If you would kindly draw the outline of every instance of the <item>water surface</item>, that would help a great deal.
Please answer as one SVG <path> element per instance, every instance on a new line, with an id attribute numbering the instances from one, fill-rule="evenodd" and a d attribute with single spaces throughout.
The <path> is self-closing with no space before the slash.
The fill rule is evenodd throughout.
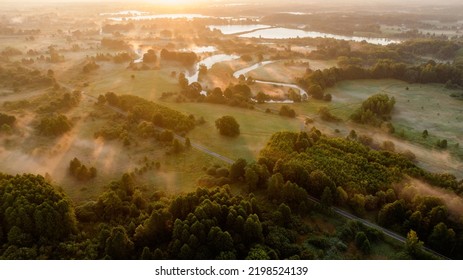
<path id="1" fill-rule="evenodd" d="M 253 38 L 276 39 L 305 38 L 316 38 L 320 37 L 325 38 L 331 38 L 341 40 L 349 40 L 358 42 L 365 41 L 372 44 L 383 45 L 387 45 L 393 43 L 400 43 L 400 41 L 383 38 L 373 38 L 354 36 L 345 36 L 313 31 L 306 31 L 298 29 L 285 28 L 277 27 L 278 28 L 273 28 L 258 30 L 245 34 L 239 35 L 239 37 L 246 38 Z"/>

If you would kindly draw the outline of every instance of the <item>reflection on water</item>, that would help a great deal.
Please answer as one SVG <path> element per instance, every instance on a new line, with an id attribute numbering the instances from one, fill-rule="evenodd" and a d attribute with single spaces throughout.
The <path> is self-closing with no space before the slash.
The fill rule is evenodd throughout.
<path id="1" fill-rule="evenodd" d="M 264 62 L 257 63 L 249 67 L 244 68 L 235 72 L 234 71 L 233 77 L 238 78 L 242 75 L 246 75 L 247 73 L 264 66 L 276 62 L 274 61 L 262 61 Z M 256 83 L 266 84 L 271 85 L 287 87 L 293 88 L 299 90 L 300 94 L 308 96 L 306 91 L 302 88 L 295 84 L 286 83 L 274 82 L 269 81 L 255 80 Z M 291 103 L 293 101 L 288 100 L 284 102 L 289 102 Z M 280 103 L 283 101 L 277 101 Z"/>
<path id="2" fill-rule="evenodd" d="M 124 16 L 122 15 L 129 16 L 138 16 L 146 14 L 150 14 L 147 12 L 143 12 L 135 10 L 125 10 L 123 11 L 116 12 L 110 13 L 101 13 L 98 15 L 103 16 Z"/>
<path id="3" fill-rule="evenodd" d="M 260 62 L 248 67 L 242 69 L 235 72 L 234 73 L 233 75 L 235 78 L 239 78 L 239 76 L 247 74 L 247 73 L 256 69 L 262 67 L 271 63 L 274 63 L 274 61 L 262 61 L 264 62 Z"/>
<path id="4" fill-rule="evenodd" d="M 238 37 L 249 38 L 279 39 L 300 38 L 316 38 L 320 37 L 325 38 L 332 38 L 340 40 L 350 40 L 358 42 L 365 41 L 372 44 L 383 45 L 387 45 L 393 43 L 398 43 L 401 41 L 387 39 L 383 38 L 373 38 L 353 36 L 349 36 L 337 35 L 320 32 L 310 31 L 306 31 L 298 29 L 282 28 L 270 28 L 268 29 L 259 30 L 244 34 L 243 34 Z"/>
<path id="5" fill-rule="evenodd" d="M 178 51 L 185 52 L 193 52 L 198 54 L 205 53 L 211 53 L 217 51 L 217 48 L 214 46 L 196 46 L 189 48 L 181 49 Z"/>
<path id="6" fill-rule="evenodd" d="M 143 20 L 162 19 L 184 19 L 191 20 L 197 18 L 210 18 L 209 16 L 205 16 L 200 14 L 166 14 L 150 15 L 142 14 L 144 15 L 139 15 L 123 17 L 112 17 L 108 19 L 115 21 L 134 20 Z"/>
<path id="7" fill-rule="evenodd" d="M 258 24 L 256 25 L 210 25 L 207 27 L 211 30 L 215 30 L 214 29 L 220 30 L 222 34 L 228 35 L 233 34 L 245 32 L 249 32 L 254 30 L 266 28 L 270 28 L 272 26 L 266 25 Z"/>
<path id="8" fill-rule="evenodd" d="M 209 70 L 214 64 L 218 63 L 233 60 L 239 58 L 239 56 L 235 55 L 217 54 L 219 55 L 214 55 L 206 58 L 197 63 L 194 70 L 194 73 L 186 77 L 188 79 L 189 83 L 197 82 L 198 81 L 199 69 L 200 65 L 206 66 Z"/>

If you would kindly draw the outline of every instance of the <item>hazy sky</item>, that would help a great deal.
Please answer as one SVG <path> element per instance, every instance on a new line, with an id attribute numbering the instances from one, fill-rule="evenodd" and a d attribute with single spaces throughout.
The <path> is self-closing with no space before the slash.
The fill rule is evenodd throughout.
<path id="1" fill-rule="evenodd" d="M 115 2 L 134 3 L 138 2 L 153 3 L 153 4 L 160 3 L 173 3 L 177 2 L 193 4 L 198 2 L 217 3 L 289 3 L 327 3 L 325 4 L 338 3 L 346 4 L 350 3 L 357 4 L 366 3 L 370 4 L 375 3 L 383 3 L 388 4 L 388 3 L 415 4 L 423 3 L 436 5 L 455 4 L 460 4 L 463 2 L 460 0 L 442 0 L 438 1 L 432 0 L 286 0 L 283 2 L 280 0 L 0 0 L 0 2 L 27 2 L 36 3 L 43 2 L 41 3 L 51 2 L 55 3 L 60 2 L 93 2 L 97 3 L 106 2 Z"/>

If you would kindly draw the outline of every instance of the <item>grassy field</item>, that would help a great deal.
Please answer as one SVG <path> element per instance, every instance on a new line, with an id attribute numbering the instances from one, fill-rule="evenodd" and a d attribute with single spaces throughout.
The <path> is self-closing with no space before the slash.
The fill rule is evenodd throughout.
<path id="1" fill-rule="evenodd" d="M 409 150 L 416 154 L 422 167 L 434 172 L 449 172 L 463 179 L 463 114 L 463 101 L 449 96 L 457 91 L 445 89 L 442 85 L 432 84 L 425 85 L 417 84 L 409 84 L 396 80 L 357 80 L 338 83 L 335 87 L 329 89 L 325 92 L 332 94 L 333 98 L 332 102 L 325 102 L 312 99 L 305 103 L 296 103 L 290 105 L 298 115 L 308 116 L 316 121 L 310 126 L 314 125 L 328 135 L 345 137 L 351 129 L 355 129 L 358 133 L 369 135 L 379 144 L 385 141 L 394 141 L 397 151 L 404 151 Z M 366 98 L 377 93 L 386 93 L 396 99 L 396 104 L 392 114 L 392 122 L 396 131 L 394 135 L 388 135 L 379 129 L 353 123 L 348 118 L 361 104 Z M 330 122 L 322 121 L 317 114 L 321 106 L 327 106 L 332 114 L 342 119 L 342 122 Z M 444 150 L 437 149 L 436 142 L 445 138 L 448 142 L 448 148 Z M 265 104 L 260 107 L 278 110 L 281 104 Z M 422 134 L 425 129 L 429 131 L 429 137 L 423 139 Z"/>
<path id="2" fill-rule="evenodd" d="M 89 86 L 83 90 L 94 96 L 98 96 L 100 94 L 104 94 L 109 91 L 113 91 L 117 94 L 130 94 L 139 96 L 151 100 L 157 100 L 163 92 L 175 92 L 179 91 L 178 82 L 176 78 L 170 76 L 172 69 L 168 68 L 161 70 L 132 71 L 126 70 L 124 66 L 120 66 L 115 70 L 111 69 L 114 65 L 109 65 L 107 68 L 96 72 L 89 77 Z"/>
<path id="3" fill-rule="evenodd" d="M 286 118 L 272 114 L 267 114 L 261 111 L 238 108 L 221 105 L 198 103 L 188 103 L 168 104 L 166 105 L 188 114 L 204 117 L 206 123 L 197 127 L 192 131 L 188 133 L 188 137 L 194 142 L 200 143 L 212 150 L 216 152 L 232 159 L 243 158 L 250 160 L 255 160 L 260 151 L 274 132 L 285 130 L 299 130 L 301 123 L 299 120 Z M 234 117 L 240 125 L 241 136 L 234 138 L 224 137 L 219 134 L 215 126 L 215 120 L 225 115 L 230 115 Z"/>

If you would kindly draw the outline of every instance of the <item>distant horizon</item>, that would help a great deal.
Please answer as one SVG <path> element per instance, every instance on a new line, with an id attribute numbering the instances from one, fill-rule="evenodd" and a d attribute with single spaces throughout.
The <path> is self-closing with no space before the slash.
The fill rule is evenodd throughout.
<path id="1" fill-rule="evenodd" d="M 389 5 L 393 4 L 410 5 L 408 4 L 414 5 L 418 4 L 435 6 L 450 5 L 463 5 L 463 3 L 459 0 L 446 0 L 437 2 L 430 0 L 411 0 L 406 2 L 398 0 L 350 0 L 346 1 L 338 0 L 312 0 L 308 1 L 298 0 L 290 0 L 285 2 L 288 4 L 305 4 L 309 5 L 314 4 L 341 4 L 346 5 L 351 4 L 356 5 L 364 3 L 369 5 L 376 4 L 385 4 Z M 28 3 L 41 4 L 56 3 L 89 3 L 100 4 L 104 3 L 137 4 L 166 4 L 170 2 L 173 6 L 176 3 L 166 0 L 139 0 L 135 1 L 125 0 L 101 0 L 97 1 L 91 0 L 38 0 L 40 1 L 32 0 L 3 0 L 2 3 Z M 180 5 L 186 4 L 209 3 L 235 3 L 239 4 L 241 3 L 246 4 L 257 3 L 262 4 L 267 3 L 271 4 L 276 3 L 281 3 L 281 1 L 273 0 L 215 0 L 211 1 L 205 0 L 182 0 Z"/>

